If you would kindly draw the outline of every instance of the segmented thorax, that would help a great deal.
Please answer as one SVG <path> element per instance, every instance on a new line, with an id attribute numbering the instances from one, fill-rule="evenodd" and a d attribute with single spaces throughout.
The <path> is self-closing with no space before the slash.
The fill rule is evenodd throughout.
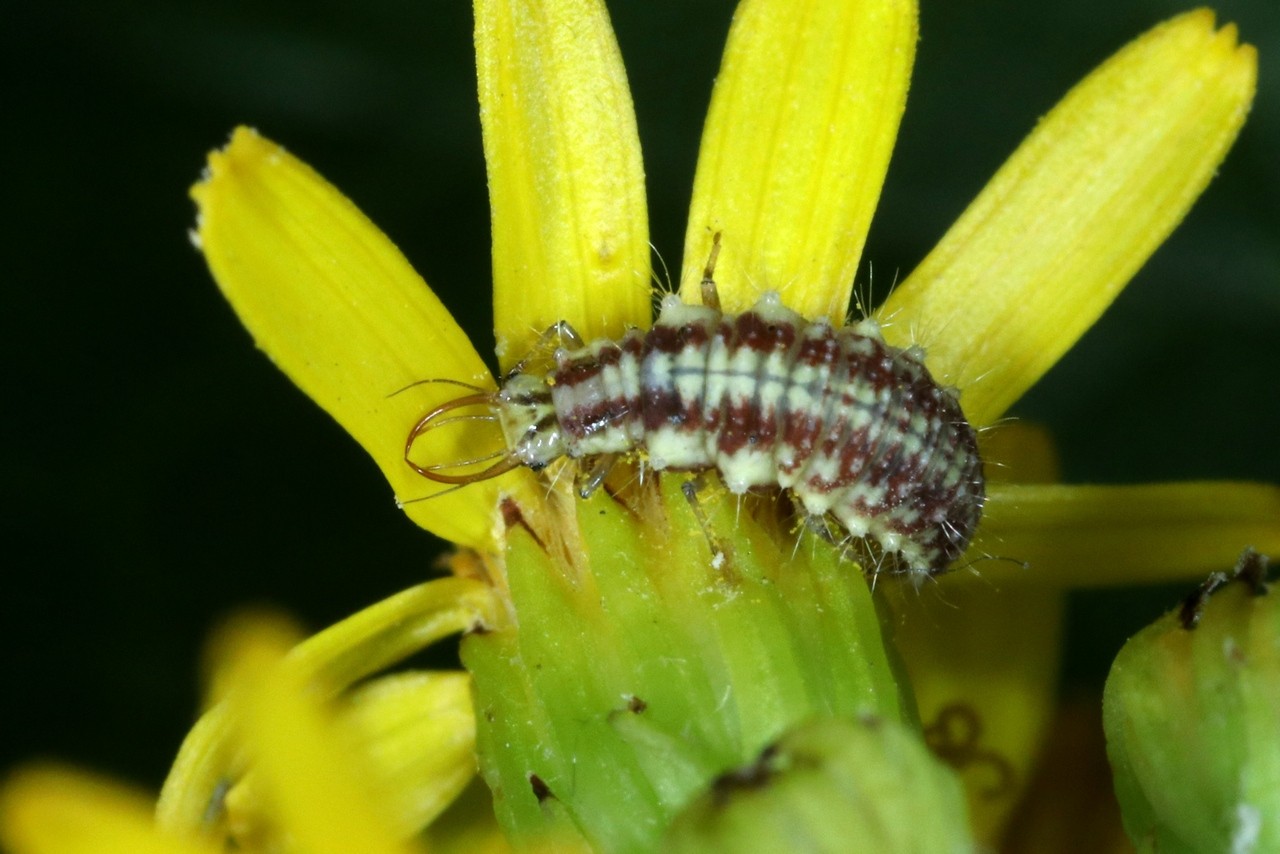
<path id="1" fill-rule="evenodd" d="M 873 320 L 838 329 L 823 320 L 809 322 L 782 305 L 777 294 L 767 293 L 751 310 L 734 316 L 666 297 L 655 325 L 647 332 L 632 330 L 617 341 L 599 340 L 579 349 L 560 349 L 545 377 L 514 374 L 500 391 L 509 446 L 522 463 L 540 467 L 559 455 L 581 458 L 643 450 L 650 468 L 692 471 L 715 468 L 731 492 L 771 486 L 788 490 L 809 515 L 834 518 L 853 538 L 869 538 L 913 572 L 940 573 L 968 547 L 980 518 L 984 495 L 983 471 L 974 433 L 953 393 L 934 382 L 917 351 L 887 345 Z"/>

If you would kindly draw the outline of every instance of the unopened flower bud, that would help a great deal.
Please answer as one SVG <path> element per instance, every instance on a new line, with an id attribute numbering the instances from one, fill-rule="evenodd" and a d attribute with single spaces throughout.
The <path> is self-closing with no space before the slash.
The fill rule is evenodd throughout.
<path id="1" fill-rule="evenodd" d="M 917 732 L 907 726 L 876 717 L 856 719 L 827 718 L 797 728 L 766 749 L 754 763 L 721 776 L 676 819 L 662 848 L 671 851 L 797 852 L 803 854 L 857 850 L 884 852 L 974 852 L 963 791 L 956 775 L 931 755 Z"/>
<path id="2" fill-rule="evenodd" d="M 1127 832 L 1140 850 L 1261 852 L 1280 851 L 1280 596 L 1266 595 L 1265 558 L 1248 549 L 1231 575 L 1215 574 L 1177 610 L 1159 619 L 1128 642 L 1115 661 L 1104 692 L 1104 719 L 1115 782 Z"/>

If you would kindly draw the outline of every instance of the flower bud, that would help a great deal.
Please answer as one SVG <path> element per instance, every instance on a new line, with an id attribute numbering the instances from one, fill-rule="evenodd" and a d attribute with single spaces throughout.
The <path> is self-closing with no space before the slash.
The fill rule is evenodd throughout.
<path id="1" fill-rule="evenodd" d="M 1166 615 L 1128 641 L 1113 665 L 1104 693 L 1104 724 L 1126 830 L 1140 850 L 1261 852 L 1280 850 L 1280 598 L 1266 594 L 1264 558 L 1247 549 L 1232 576 L 1218 573 L 1187 599 L 1182 609 Z"/>
<path id="2" fill-rule="evenodd" d="M 828 718 L 800 726 L 763 751 L 755 763 L 720 776 L 705 793 L 679 815 L 670 830 L 662 850 L 676 851 L 795 852 L 802 854 L 856 850 L 883 852 L 967 852 L 976 850 L 968 826 L 964 792 L 955 774 L 930 754 L 919 735 L 909 727 L 882 718 L 864 717 L 858 719 Z"/>

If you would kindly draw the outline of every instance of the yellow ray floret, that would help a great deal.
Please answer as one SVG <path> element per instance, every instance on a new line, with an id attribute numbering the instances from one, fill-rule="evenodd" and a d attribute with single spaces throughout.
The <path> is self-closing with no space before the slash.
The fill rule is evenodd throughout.
<path id="1" fill-rule="evenodd" d="M 716 276 L 726 311 L 745 311 L 765 289 L 780 290 L 786 304 L 804 316 L 843 322 L 859 258 L 880 192 L 904 106 L 917 35 L 916 6 L 906 0 L 747 0 L 737 10 L 704 130 L 685 245 L 681 284 L 695 295 L 714 232 L 724 235 Z"/>
<path id="2" fill-rule="evenodd" d="M 1207 184 L 1235 138 L 1254 95 L 1257 56 L 1251 45 L 1238 46 L 1234 25 L 1215 32 L 1213 14 L 1202 9 L 1165 22 L 1127 46 L 1080 83 L 1045 117 L 938 245 L 881 308 L 887 340 L 899 345 L 916 342 L 925 345 L 933 374 L 963 390 L 962 403 L 971 422 L 984 426 L 998 418 L 1087 330 L 1181 219 Z"/>
<path id="3" fill-rule="evenodd" d="M 542 330 L 565 319 L 587 338 L 620 335 L 626 325 L 647 326 L 650 318 L 649 243 L 643 169 L 633 107 L 619 51 L 601 0 L 563 0 L 554 3 L 519 0 L 475 0 L 476 43 L 480 104 L 492 211 L 494 307 L 498 359 L 504 370 L 526 353 Z"/>
<path id="4" fill-rule="evenodd" d="M 362 772 L 368 758 L 359 756 L 345 737 L 350 734 L 333 724 L 328 711 L 318 703 L 301 673 L 283 659 L 293 639 L 288 629 L 261 620 L 240 627 L 226 643 L 233 690 L 227 698 L 247 754 L 252 760 L 256 782 L 282 835 L 295 850 L 319 854 L 347 854 L 358 851 L 370 854 L 408 854 L 413 848 L 402 843 L 393 829 L 393 809 L 385 797 L 378 797 L 378 782 Z"/>
<path id="5" fill-rule="evenodd" d="M 157 831 L 152 818 L 152 805 L 149 798 L 120 785 L 79 772 L 53 767 L 34 767 L 22 771 L 7 781 L 0 795 L 0 837 L 4 850 L 16 854 L 217 854 L 222 848 L 197 840 Z"/>
<path id="6" fill-rule="evenodd" d="M 1016 579 L 1065 588 L 1124 585 L 1201 579 L 1210 567 L 1231 565 L 1242 546 L 1251 545 L 1263 553 L 1280 553 L 1280 488 L 1264 484 L 1221 482 L 1187 482 L 1125 486 L 990 484 L 984 520 L 970 553 L 984 582 L 997 585 Z M 981 560 L 994 555 L 1008 560 Z"/>
<path id="7" fill-rule="evenodd" d="M 361 611 L 298 644 L 287 654 L 288 665 L 293 676 L 310 684 L 313 695 L 326 699 L 379 671 L 397 663 L 442 638 L 480 626 L 492 627 L 498 624 L 493 589 L 479 581 L 448 577 L 416 586 Z M 162 790 L 156 810 L 157 823 L 176 832 L 192 833 L 204 826 L 212 793 L 245 773 L 244 761 L 239 758 L 233 709 L 224 702 L 215 704 L 198 722 L 184 742 Z M 235 684 L 236 672 L 214 673 L 213 700 L 219 700 L 225 692 L 220 686 Z M 429 690 L 436 693 L 441 683 L 437 679 Z"/>
<path id="8" fill-rule="evenodd" d="M 428 384 L 393 394 L 410 383 L 429 378 L 449 378 L 491 387 L 490 375 L 462 330 L 396 248 L 351 202 L 303 163 L 253 131 L 241 127 L 223 150 L 211 154 L 206 177 L 191 190 L 200 212 L 194 237 L 219 285 L 260 348 L 305 392 L 329 413 L 370 453 L 402 500 L 431 493 L 401 459 L 408 429 L 424 411 L 457 393 L 457 387 Z M 490 482 L 405 508 L 421 526 L 448 540 L 481 548 L 492 542 L 491 519 L 497 488 Z M 435 451 L 445 461 L 467 459 L 483 453 L 467 443 L 467 431 L 443 432 Z"/>

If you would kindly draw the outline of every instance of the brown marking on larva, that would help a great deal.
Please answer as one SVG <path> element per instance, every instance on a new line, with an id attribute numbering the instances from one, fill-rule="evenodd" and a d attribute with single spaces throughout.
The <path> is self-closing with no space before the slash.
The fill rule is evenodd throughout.
<path id="1" fill-rule="evenodd" d="M 789 349 L 796 339 L 796 329 L 791 323 L 768 321 L 752 310 L 738 315 L 733 325 L 734 343 L 741 347 L 747 347 L 761 354 L 780 350 Z"/>
<path id="2" fill-rule="evenodd" d="M 792 450 L 786 462 L 780 463 L 780 469 L 788 474 L 793 474 L 800 469 L 811 456 L 819 431 L 819 424 L 809 411 L 791 410 L 787 412 L 781 435 L 781 441 Z"/>
<path id="3" fill-rule="evenodd" d="M 654 432 L 666 424 L 671 423 L 672 414 L 679 411 L 679 397 L 672 391 L 661 388 L 642 389 L 641 399 L 642 407 L 642 424 L 646 433 Z"/>
<path id="4" fill-rule="evenodd" d="M 632 695 L 628 698 L 627 705 L 627 710 L 632 713 L 636 714 L 640 714 L 646 711 L 648 707 L 647 702 L 637 696 Z"/>
<path id="5" fill-rule="evenodd" d="M 684 431 L 691 433 L 704 429 L 702 404 L 701 397 L 688 401 L 681 401 L 678 397 L 673 396 L 667 416 L 667 423 Z"/>
<path id="6" fill-rule="evenodd" d="M 576 407 L 560 414 L 558 420 L 563 430 L 572 437 L 584 439 L 600 431 L 619 426 L 634 415 L 634 408 L 624 400 L 609 399 L 601 401 L 593 407 Z"/>
<path id="7" fill-rule="evenodd" d="M 677 340 L 679 344 L 679 349 L 700 348 L 706 344 L 710 336 L 710 331 L 704 323 L 690 323 L 678 327 L 677 334 Z"/>
<path id="8" fill-rule="evenodd" d="M 722 454 L 730 456 L 749 446 L 762 448 L 773 442 L 777 434 L 776 424 L 773 420 L 773 410 L 762 411 L 749 400 L 738 405 L 725 408 L 724 423 L 719 432 L 716 449 Z"/>
<path id="9" fill-rule="evenodd" d="M 672 355 L 681 351 L 686 345 L 686 340 L 695 335 L 699 327 L 692 325 L 676 327 L 659 324 L 651 328 L 645 337 L 646 351 Z"/>
<path id="10" fill-rule="evenodd" d="M 834 365 L 839 357 L 841 349 L 840 343 L 834 329 L 823 323 L 824 334 L 817 336 L 807 335 L 803 337 L 794 357 L 795 364 L 815 367 L 822 365 Z"/>
<path id="11" fill-rule="evenodd" d="M 599 348 L 598 352 L 589 351 L 584 354 L 567 354 L 562 351 L 558 355 L 556 368 L 553 373 L 555 384 L 572 388 L 595 379 L 608 367 L 616 366 L 623 357 L 624 349 L 617 344 L 611 342 Z"/>

